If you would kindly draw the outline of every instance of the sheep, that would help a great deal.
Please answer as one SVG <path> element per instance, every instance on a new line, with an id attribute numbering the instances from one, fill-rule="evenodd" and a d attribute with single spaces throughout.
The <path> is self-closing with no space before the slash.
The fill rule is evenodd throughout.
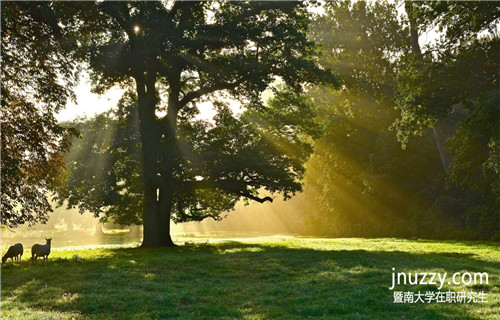
<path id="1" fill-rule="evenodd" d="M 17 243 L 13 245 L 9 247 L 9 248 L 5 254 L 2 258 L 2 263 L 5 263 L 9 257 L 10 259 L 11 257 L 12 262 L 16 261 L 20 261 L 23 254 L 23 247 L 21 243 Z"/>
<path id="2" fill-rule="evenodd" d="M 45 245 L 39 244 L 35 244 L 33 245 L 31 250 L 32 254 L 32 259 L 35 263 L 37 259 L 39 257 L 43 257 L 46 262 L 50 253 L 51 246 L 51 242 L 52 238 L 46 238 L 46 243 Z"/>

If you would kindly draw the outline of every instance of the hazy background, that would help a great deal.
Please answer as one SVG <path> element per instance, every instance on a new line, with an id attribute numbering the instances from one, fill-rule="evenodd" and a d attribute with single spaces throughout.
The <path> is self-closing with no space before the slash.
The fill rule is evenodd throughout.
<path id="1" fill-rule="evenodd" d="M 135 246 L 140 245 L 142 238 L 142 226 L 122 226 L 109 223 L 102 223 L 89 212 L 80 214 L 77 209 L 68 210 L 63 207 L 55 208 L 46 224 L 38 224 L 33 227 L 22 226 L 15 229 L 2 228 L 1 239 L 1 248 L 3 253 L 11 245 L 18 242 L 22 243 L 26 252 L 35 243 L 45 243 L 44 238 L 53 238 L 52 243 L 53 248 L 59 249 L 80 247 L 80 248 L 120 246 Z M 256 203 L 248 205 L 238 204 L 236 210 L 227 214 L 227 218 L 221 221 L 206 220 L 201 222 L 193 222 L 178 224 L 171 223 L 172 237 L 175 243 L 183 244 L 187 241 L 205 241 L 221 237 L 228 238 L 283 234 L 300 234 L 296 224 L 300 216 L 300 211 L 295 207 L 300 201 L 300 197 L 284 202 L 278 199 L 271 203 L 260 204 Z"/>

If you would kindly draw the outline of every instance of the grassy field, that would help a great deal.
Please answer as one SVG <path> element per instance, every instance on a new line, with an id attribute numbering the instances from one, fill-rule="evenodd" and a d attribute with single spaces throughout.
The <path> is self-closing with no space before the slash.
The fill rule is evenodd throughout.
<path id="1" fill-rule="evenodd" d="M 500 250 L 498 244 L 488 243 L 385 239 L 328 239 L 285 237 L 257 238 L 225 240 L 208 243 L 188 243 L 178 248 L 147 250 L 130 248 L 56 251 L 52 253 L 48 262 L 34 265 L 25 258 L 20 264 L 3 264 L 1 272 L 1 319 L 292 319 L 500 319 Z M 399 272 L 475 272 L 488 272 L 489 285 L 456 286 L 446 284 L 440 291 L 483 291 L 487 293 L 487 303 L 463 304 L 437 303 L 393 304 L 393 293 L 390 289 L 393 267 Z M 399 286 L 394 290 L 409 291 L 438 291 L 435 285 Z"/>

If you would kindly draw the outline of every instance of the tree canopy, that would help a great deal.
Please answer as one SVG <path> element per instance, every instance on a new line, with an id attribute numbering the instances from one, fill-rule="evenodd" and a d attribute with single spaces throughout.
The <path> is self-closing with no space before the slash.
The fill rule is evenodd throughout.
<path id="1" fill-rule="evenodd" d="M 1 73 L 1 130 L 1 158 L 2 162 L 1 177 L 1 222 L 3 226 L 14 227 L 25 223 L 32 224 L 46 221 L 51 208 L 47 198 L 49 190 L 55 186 L 64 183 L 64 164 L 62 153 L 68 150 L 71 137 L 77 133 L 73 129 L 61 127 L 54 118 L 54 114 L 65 106 L 68 99 L 75 98 L 72 89 L 77 80 L 77 57 L 73 39 L 74 23 L 71 13 L 56 4 L 45 2 L 30 3 L 3 1 L 1 5 L 1 50 L 2 54 Z"/>
<path id="2" fill-rule="evenodd" d="M 300 180 L 304 172 L 303 164 L 312 150 L 304 137 L 316 135 L 311 119 L 315 116 L 312 104 L 301 95 L 307 83 L 337 85 L 337 80 L 329 70 L 317 65 L 318 46 L 307 38 L 309 14 L 303 2 L 103 2 L 87 4 L 92 18 L 82 17 L 81 33 L 90 35 L 82 38 L 81 47 L 89 63 L 95 91 L 100 92 L 117 83 L 132 90 L 122 102 L 122 109 L 137 113 L 140 159 L 134 159 L 143 170 L 119 171 L 123 161 L 111 162 L 102 186 L 106 188 L 101 197 L 92 198 L 68 189 L 59 194 L 62 199 L 70 197 L 69 205 L 80 204 L 97 212 L 108 206 L 119 204 L 134 172 L 141 172 L 143 193 L 143 211 L 140 218 L 122 214 L 122 210 L 104 209 L 124 222 L 144 222 L 144 246 L 172 245 L 169 233 L 170 220 L 178 221 L 201 220 L 208 217 L 219 219 L 220 213 L 231 209 L 241 197 L 259 202 L 272 201 L 271 194 L 282 193 L 285 199 L 301 189 Z M 195 121 L 196 103 L 209 100 L 218 111 L 213 123 Z M 275 90 L 275 98 L 266 105 L 260 95 L 276 80 L 283 84 L 282 91 Z M 241 102 L 246 110 L 241 116 L 235 116 L 224 102 L 224 95 Z M 90 186 L 87 174 L 74 174 L 75 180 L 69 186 Z M 109 146 L 107 153 L 120 152 L 119 148 Z M 97 183 L 89 190 L 96 191 L 101 184 Z M 118 116 L 112 122 L 127 118 Z M 260 196 L 262 190 L 270 195 Z"/>

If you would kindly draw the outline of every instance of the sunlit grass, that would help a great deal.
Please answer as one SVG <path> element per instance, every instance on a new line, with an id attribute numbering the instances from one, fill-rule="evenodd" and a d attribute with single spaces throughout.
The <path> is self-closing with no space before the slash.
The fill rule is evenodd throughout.
<path id="1" fill-rule="evenodd" d="M 171 317 L 179 319 L 298 319 L 310 317 L 320 319 L 500 319 L 500 250 L 495 243 L 420 241 L 389 239 L 334 239 L 304 238 L 275 236 L 254 238 L 204 240 L 199 238 L 184 239 L 186 244 L 178 248 L 142 250 L 133 248 L 78 250 L 57 250 L 50 255 L 49 262 L 35 265 L 25 260 L 20 264 L 6 264 L 2 266 L 2 286 L 1 319 L 163 319 Z M 438 304 L 400 305 L 392 303 L 391 280 L 392 266 L 404 272 L 489 272 L 489 285 L 462 287 L 445 285 L 441 291 L 457 291 L 486 290 L 489 303 L 464 305 L 452 304 Z M 437 289 L 429 285 L 403 288 L 412 291 Z"/>

